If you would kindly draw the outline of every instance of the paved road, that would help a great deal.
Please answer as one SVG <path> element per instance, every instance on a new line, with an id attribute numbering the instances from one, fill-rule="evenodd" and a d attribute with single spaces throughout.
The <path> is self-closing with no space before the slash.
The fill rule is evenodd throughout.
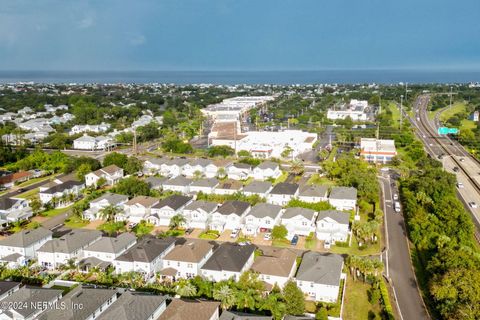
<path id="1" fill-rule="evenodd" d="M 379 179 L 382 187 L 382 197 L 383 209 L 385 213 L 387 233 L 387 247 L 386 272 L 395 294 L 396 303 L 402 320 L 416 319 L 415 320 L 429 319 L 429 316 L 424 306 L 422 298 L 419 291 L 410 258 L 410 253 L 407 241 L 407 237 L 406 228 L 402 214 L 394 211 L 392 198 L 394 193 L 398 194 L 398 190 L 391 184 L 395 181 L 390 178 L 389 173 L 382 173 L 382 177 Z"/>
<path id="2" fill-rule="evenodd" d="M 65 220 L 72 214 L 72 211 L 70 210 L 66 211 L 66 212 L 53 217 L 43 222 L 42 221 L 42 226 L 50 230 L 55 229 L 60 226 L 64 224 Z"/>

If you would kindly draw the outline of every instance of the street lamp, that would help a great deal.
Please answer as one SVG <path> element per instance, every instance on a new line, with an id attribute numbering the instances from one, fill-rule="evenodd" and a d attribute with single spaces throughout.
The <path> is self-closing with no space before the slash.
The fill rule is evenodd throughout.
<path id="1" fill-rule="evenodd" d="M 405 96 L 401 95 L 400 98 L 401 96 L 400 109 L 400 129 L 402 128 L 403 116 L 403 97 Z"/>

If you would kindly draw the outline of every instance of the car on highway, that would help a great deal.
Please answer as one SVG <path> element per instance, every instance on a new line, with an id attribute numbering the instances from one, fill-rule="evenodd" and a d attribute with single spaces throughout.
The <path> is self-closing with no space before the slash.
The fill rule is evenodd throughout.
<path id="1" fill-rule="evenodd" d="M 459 182 L 455 185 L 457 185 L 457 188 L 464 188 L 464 187 L 463 183 Z"/>
<path id="2" fill-rule="evenodd" d="M 460 158 L 459 160 L 460 162 L 464 162 L 466 160 L 464 158 Z"/>
<path id="3" fill-rule="evenodd" d="M 459 168 L 458 167 L 454 167 L 453 170 L 455 172 L 459 172 Z"/>
<path id="4" fill-rule="evenodd" d="M 298 243 L 299 238 L 298 235 L 294 235 L 291 241 L 291 245 L 294 246 L 296 246 Z"/>
<path id="5" fill-rule="evenodd" d="M 469 206 L 474 209 L 478 208 L 478 204 L 477 206 L 476 202 L 469 202 Z"/>

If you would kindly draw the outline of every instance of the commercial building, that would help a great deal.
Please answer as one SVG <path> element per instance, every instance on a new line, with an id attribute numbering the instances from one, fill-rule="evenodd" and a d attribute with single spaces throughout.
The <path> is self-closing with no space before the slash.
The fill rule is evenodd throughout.
<path id="1" fill-rule="evenodd" d="M 362 138 L 360 144 L 360 154 L 362 158 L 370 162 L 379 163 L 386 163 L 391 161 L 393 157 L 397 155 L 395 144 L 394 140 L 384 140 L 372 138 Z"/>

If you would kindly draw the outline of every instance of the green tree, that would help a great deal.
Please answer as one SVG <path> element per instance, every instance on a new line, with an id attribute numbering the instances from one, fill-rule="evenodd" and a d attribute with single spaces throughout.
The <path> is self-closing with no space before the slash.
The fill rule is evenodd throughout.
<path id="1" fill-rule="evenodd" d="M 130 197 L 140 196 L 141 195 L 146 196 L 150 195 L 150 186 L 144 181 L 132 176 L 120 180 L 112 190 L 113 192 L 129 196 Z"/>
<path id="2" fill-rule="evenodd" d="M 129 157 L 124 167 L 122 167 L 128 175 L 129 174 L 134 174 L 138 172 L 141 172 L 143 167 L 142 163 L 138 158 L 131 156 L 133 157 Z"/>
<path id="3" fill-rule="evenodd" d="M 228 284 L 221 282 L 216 284 L 213 290 L 213 298 L 216 300 L 221 302 L 221 308 L 224 310 L 231 308 L 234 305 L 235 301 L 235 291 Z"/>
<path id="4" fill-rule="evenodd" d="M 180 280 L 175 288 L 175 292 L 182 297 L 193 297 L 197 294 L 197 290 L 195 286 L 191 283 L 190 282 L 185 280 Z"/>
<path id="5" fill-rule="evenodd" d="M 118 213 L 120 213 L 121 209 L 118 206 L 111 204 L 107 206 L 100 210 L 99 214 L 100 218 L 105 220 L 108 222 L 113 221 Z"/>
<path id="6" fill-rule="evenodd" d="M 291 315 L 303 315 L 305 311 L 305 300 L 303 292 L 299 289 L 294 281 L 290 280 L 284 285 L 283 291 L 283 296 L 285 301 L 286 309 L 286 314 Z"/>
<path id="7" fill-rule="evenodd" d="M 92 170 L 91 165 L 87 163 L 84 163 L 80 165 L 76 171 L 76 177 L 81 181 L 85 181 L 85 175 L 91 172 L 92 172 Z"/>
<path id="8" fill-rule="evenodd" d="M 170 219 L 169 228 L 172 230 L 177 229 L 183 225 L 185 224 L 186 220 L 184 216 L 180 214 L 177 214 Z"/>
<path id="9" fill-rule="evenodd" d="M 322 306 L 319 309 L 315 315 L 315 319 L 318 320 L 328 320 L 328 312 L 326 308 Z"/>
<path id="10" fill-rule="evenodd" d="M 42 209 L 43 205 L 39 197 L 37 195 L 30 200 L 29 205 L 32 210 L 32 211 L 35 215 L 39 213 L 40 213 L 41 209 Z"/>
<path id="11" fill-rule="evenodd" d="M 280 240 L 285 239 L 288 234 L 288 231 L 284 225 L 276 225 L 278 226 L 274 226 L 271 233 L 272 237 L 272 239 L 276 240 Z"/>
<path id="12" fill-rule="evenodd" d="M 251 153 L 245 150 L 241 150 L 236 154 L 240 157 L 252 158 L 250 157 L 252 157 Z"/>
<path id="13" fill-rule="evenodd" d="M 105 167 L 113 164 L 121 168 L 125 169 L 126 164 L 128 160 L 128 159 L 127 155 L 115 152 L 110 152 L 112 153 L 107 154 L 104 159 L 103 162 L 103 166 Z"/>
<path id="14" fill-rule="evenodd" d="M 210 157 L 223 157 L 223 158 L 234 155 L 235 151 L 234 149 L 228 146 L 211 146 L 207 151 L 207 155 Z"/>

